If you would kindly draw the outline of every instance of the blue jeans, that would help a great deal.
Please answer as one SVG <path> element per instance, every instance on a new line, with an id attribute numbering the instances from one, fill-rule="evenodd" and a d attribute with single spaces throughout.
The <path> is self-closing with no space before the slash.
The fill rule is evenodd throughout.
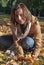
<path id="1" fill-rule="evenodd" d="M 21 41 L 21 43 L 22 47 L 26 50 L 28 50 L 31 49 L 29 50 L 33 49 L 35 44 L 34 45 L 34 41 L 31 37 L 27 37 L 25 38 Z"/>
<path id="2" fill-rule="evenodd" d="M 3 49 L 1 50 L 9 48 L 13 43 L 13 36 L 11 35 L 3 35 L 5 36 L 0 36 L 0 49 Z"/>
<path id="3" fill-rule="evenodd" d="M 13 42 L 13 36 L 11 35 L 7 35 L 3 36 L 0 36 L 0 48 L 5 49 L 10 48 L 8 47 L 12 46 Z M 24 38 L 21 42 L 21 44 L 23 48 L 24 49 L 28 50 L 29 49 L 33 49 L 34 45 L 34 41 L 31 37 L 28 37 Z"/>

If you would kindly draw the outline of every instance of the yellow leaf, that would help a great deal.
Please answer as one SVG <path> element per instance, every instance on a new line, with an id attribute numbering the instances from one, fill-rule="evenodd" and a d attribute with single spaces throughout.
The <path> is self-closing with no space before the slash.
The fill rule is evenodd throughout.
<path id="1" fill-rule="evenodd" d="M 42 48 L 41 53 L 44 53 L 44 48 Z"/>
<path id="2" fill-rule="evenodd" d="M 20 65 L 21 65 L 21 61 L 16 62 Z"/>
<path id="3" fill-rule="evenodd" d="M 39 55 L 42 57 L 44 57 L 44 53 L 43 53 Z"/>
<path id="4" fill-rule="evenodd" d="M 43 57 L 44 57 L 44 49 L 43 47 L 40 53 L 40 56 Z"/>
<path id="5" fill-rule="evenodd" d="M 0 36 L 4 35 L 2 34 L 4 33 L 0 32 Z"/>
<path id="6" fill-rule="evenodd" d="M 4 53 L 4 51 L 0 51 L 3 55 Z"/>
<path id="7" fill-rule="evenodd" d="M 6 64 L 2 64 L 0 65 L 4 65 Z"/>
<path id="8" fill-rule="evenodd" d="M 0 56 L 5 56 L 1 53 L 0 51 Z"/>
<path id="9" fill-rule="evenodd" d="M 39 60 L 38 59 L 34 60 L 34 61 L 33 65 L 38 65 L 39 64 Z"/>
<path id="10" fill-rule="evenodd" d="M 16 62 L 15 61 L 15 60 L 11 60 L 10 63 Z"/>
<path id="11" fill-rule="evenodd" d="M 32 54 L 26 54 L 26 58 L 32 58 L 31 55 Z"/>
<path id="12" fill-rule="evenodd" d="M 27 54 L 26 55 L 26 59 L 27 57 L 28 61 L 31 61 L 32 63 L 33 60 L 31 56 L 31 53 Z"/>
<path id="13" fill-rule="evenodd" d="M 4 61 L 2 60 L 4 59 L 0 58 L 0 62 Z"/>

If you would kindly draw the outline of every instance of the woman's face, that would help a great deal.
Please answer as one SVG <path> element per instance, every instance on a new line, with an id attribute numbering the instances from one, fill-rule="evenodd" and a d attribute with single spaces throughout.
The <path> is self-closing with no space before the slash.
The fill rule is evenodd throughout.
<path id="1" fill-rule="evenodd" d="M 18 8 L 20 9 L 17 9 L 15 13 L 15 17 L 16 21 L 20 24 L 24 24 L 26 20 L 26 16 L 25 18 L 23 12 L 22 8 Z"/>

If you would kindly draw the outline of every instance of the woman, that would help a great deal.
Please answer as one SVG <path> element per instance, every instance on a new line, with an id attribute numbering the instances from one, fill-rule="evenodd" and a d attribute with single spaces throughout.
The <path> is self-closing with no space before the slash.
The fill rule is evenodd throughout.
<path id="1" fill-rule="evenodd" d="M 18 52 L 19 52 L 20 56 L 24 56 L 24 50 L 27 50 L 32 51 L 33 50 L 32 55 L 33 58 L 37 58 L 39 55 L 41 48 L 42 45 L 41 40 L 41 31 L 39 22 L 37 18 L 31 14 L 31 13 L 26 6 L 22 3 L 21 3 L 17 5 L 15 9 L 15 6 L 12 7 L 11 12 L 11 29 L 13 34 L 14 44 L 14 45 Z M 34 48 L 34 51 L 33 49 Z"/>

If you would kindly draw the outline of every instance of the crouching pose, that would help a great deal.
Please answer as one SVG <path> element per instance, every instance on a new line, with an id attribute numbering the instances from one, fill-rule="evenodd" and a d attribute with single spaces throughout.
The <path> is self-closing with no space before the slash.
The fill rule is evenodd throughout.
<path id="1" fill-rule="evenodd" d="M 15 6 L 12 6 L 11 13 L 11 29 L 13 34 L 14 46 L 22 58 L 23 56 L 24 58 L 24 50 L 32 51 L 32 55 L 33 59 L 38 57 L 41 49 L 42 44 L 41 41 L 41 31 L 39 22 L 37 18 L 31 14 L 31 13 L 26 6 L 22 3 L 18 4 L 15 8 Z"/>

